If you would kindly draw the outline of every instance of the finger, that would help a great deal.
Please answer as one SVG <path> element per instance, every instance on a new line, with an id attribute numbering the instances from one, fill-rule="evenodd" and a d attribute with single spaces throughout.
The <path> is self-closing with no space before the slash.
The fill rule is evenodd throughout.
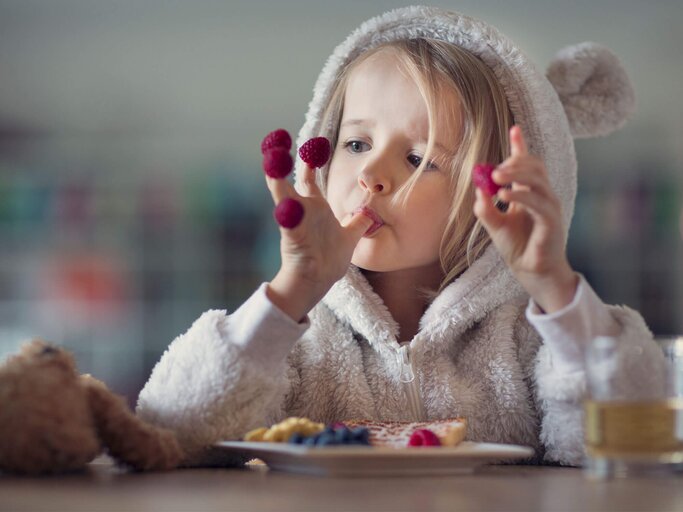
<path id="1" fill-rule="evenodd" d="M 290 182 L 286 179 L 280 179 L 272 178 L 266 175 L 265 176 L 267 185 L 275 205 L 279 204 L 284 198 L 288 197 L 299 198 L 299 196 Z"/>
<path id="2" fill-rule="evenodd" d="M 304 167 L 302 178 L 303 191 L 305 196 L 312 197 L 322 197 L 323 195 L 316 181 L 316 171 L 310 166 L 307 163 Z"/>
<path id="3" fill-rule="evenodd" d="M 528 153 L 527 147 L 521 129 L 518 125 L 514 125 L 510 130 L 510 135 L 511 155 L 514 156 L 520 155 L 524 155 Z"/>
<path id="4" fill-rule="evenodd" d="M 558 216 L 559 205 L 553 201 L 549 201 L 540 195 L 528 190 L 516 190 L 504 189 L 499 195 L 502 200 L 509 203 L 522 206 L 536 219 L 547 225 L 551 225 Z"/>
<path id="5" fill-rule="evenodd" d="M 473 207 L 473 211 L 475 215 L 482 223 L 488 232 L 491 234 L 499 229 L 505 223 L 505 214 L 496 207 L 490 196 L 485 195 L 481 189 L 477 188 L 475 190 L 475 202 Z M 502 189 L 498 193 L 499 196 L 502 191 Z"/>
<path id="6" fill-rule="evenodd" d="M 552 194 L 552 190 L 545 168 L 537 162 L 525 159 L 516 163 L 502 165 L 493 172 L 492 179 L 498 184 L 503 186 L 512 184 L 534 190 L 548 198 Z"/>
<path id="7" fill-rule="evenodd" d="M 366 233 L 369 228 L 373 226 L 374 221 L 366 215 L 360 212 L 353 214 L 352 215 L 351 219 L 343 225 L 345 231 L 351 235 L 354 239 L 359 240 Z"/>

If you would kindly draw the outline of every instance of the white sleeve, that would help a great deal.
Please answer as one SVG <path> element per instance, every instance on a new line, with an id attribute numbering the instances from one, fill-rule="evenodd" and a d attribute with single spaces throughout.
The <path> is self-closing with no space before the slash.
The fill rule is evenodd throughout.
<path id="1" fill-rule="evenodd" d="M 153 370 L 151 376 L 139 395 L 136 412 L 143 420 L 173 430 L 186 453 L 186 465 L 209 463 L 212 443 L 222 439 L 237 439 L 249 430 L 266 424 L 269 419 L 279 415 L 295 374 L 287 363 L 287 356 L 294 345 L 310 325 L 307 317 L 302 323 L 297 323 L 270 302 L 266 294 L 267 283 L 263 283 L 243 305 L 228 316 L 224 310 L 210 310 L 201 315 L 186 332 L 173 341 Z"/>
<path id="2" fill-rule="evenodd" d="M 552 355 L 554 367 L 565 374 L 582 369 L 585 350 L 588 342 L 597 335 L 614 336 L 619 335 L 620 327 L 616 320 L 611 316 L 607 306 L 599 298 L 583 276 L 579 273 L 579 282 L 572 302 L 560 310 L 549 314 L 544 314 L 531 298 L 526 311 L 527 319 L 542 337 L 544 344 Z"/>
<path id="3" fill-rule="evenodd" d="M 614 337 L 618 345 L 618 356 L 622 362 L 618 375 L 614 375 L 614 384 L 624 393 L 635 398 L 644 394 L 650 395 L 664 387 L 663 372 L 665 361 L 663 353 L 654 340 L 651 332 L 638 312 L 624 306 L 605 305 L 582 276 L 572 304 L 553 314 L 540 314 L 533 303 L 529 305 L 526 315 L 530 323 L 540 334 L 543 341 L 536 359 L 534 372 L 537 400 L 540 405 L 542 418 L 541 439 L 546 448 L 545 459 L 571 465 L 580 465 L 584 457 L 582 402 L 586 394 L 586 376 L 584 364 L 584 354 L 588 344 L 595 336 L 606 335 Z"/>

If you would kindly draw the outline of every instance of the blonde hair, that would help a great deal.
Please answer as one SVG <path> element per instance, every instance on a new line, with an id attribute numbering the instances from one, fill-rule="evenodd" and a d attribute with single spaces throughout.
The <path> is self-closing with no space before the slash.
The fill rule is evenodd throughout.
<path id="1" fill-rule="evenodd" d="M 471 181 L 471 170 L 475 164 L 485 162 L 498 164 L 507 157 L 509 149 L 508 133 L 513 121 L 504 91 L 490 68 L 470 52 L 450 43 L 432 39 L 420 38 L 386 43 L 364 53 L 348 65 L 337 82 L 322 116 L 322 129 L 331 129 L 329 136 L 333 149 L 337 145 L 339 129 L 349 75 L 359 64 L 381 51 L 391 50 L 398 58 L 401 70 L 414 80 L 427 106 L 429 123 L 428 143 L 424 158 L 414 174 L 399 189 L 394 199 L 403 203 L 428 164 L 434 147 L 437 115 L 452 114 L 441 120 L 460 122 L 459 139 L 451 142 L 455 150 L 449 162 L 438 162 L 441 168 L 449 168 L 452 206 L 447 224 L 442 237 L 439 254 L 441 267 L 444 275 L 437 294 L 463 272 L 478 258 L 491 241 L 487 232 L 473 214 L 474 193 Z M 448 101 L 448 92 L 455 92 L 459 100 L 459 114 L 452 109 L 452 102 Z"/>

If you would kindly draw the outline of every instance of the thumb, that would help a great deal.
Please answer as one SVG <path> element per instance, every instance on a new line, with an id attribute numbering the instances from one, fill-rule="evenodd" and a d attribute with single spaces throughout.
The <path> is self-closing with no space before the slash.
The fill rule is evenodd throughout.
<path id="1" fill-rule="evenodd" d="M 374 221 L 366 215 L 361 212 L 356 212 L 344 225 L 345 231 L 358 241 L 374 223 Z"/>
<path id="2" fill-rule="evenodd" d="M 478 188 L 475 189 L 476 198 L 473 210 L 476 217 L 480 220 L 487 231 L 492 236 L 501 227 L 502 227 L 505 221 L 505 214 L 498 209 L 493 202 L 490 197 L 488 197 Z"/>

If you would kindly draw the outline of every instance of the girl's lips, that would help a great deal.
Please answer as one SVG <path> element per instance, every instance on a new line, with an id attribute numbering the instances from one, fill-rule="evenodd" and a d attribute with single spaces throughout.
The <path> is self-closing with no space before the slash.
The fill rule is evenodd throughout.
<path id="1" fill-rule="evenodd" d="M 366 206 L 356 208 L 353 212 L 353 214 L 361 213 L 373 220 L 373 224 L 366 231 L 363 236 L 366 237 L 370 236 L 380 228 L 384 225 L 384 221 L 375 211 L 370 208 Z"/>

